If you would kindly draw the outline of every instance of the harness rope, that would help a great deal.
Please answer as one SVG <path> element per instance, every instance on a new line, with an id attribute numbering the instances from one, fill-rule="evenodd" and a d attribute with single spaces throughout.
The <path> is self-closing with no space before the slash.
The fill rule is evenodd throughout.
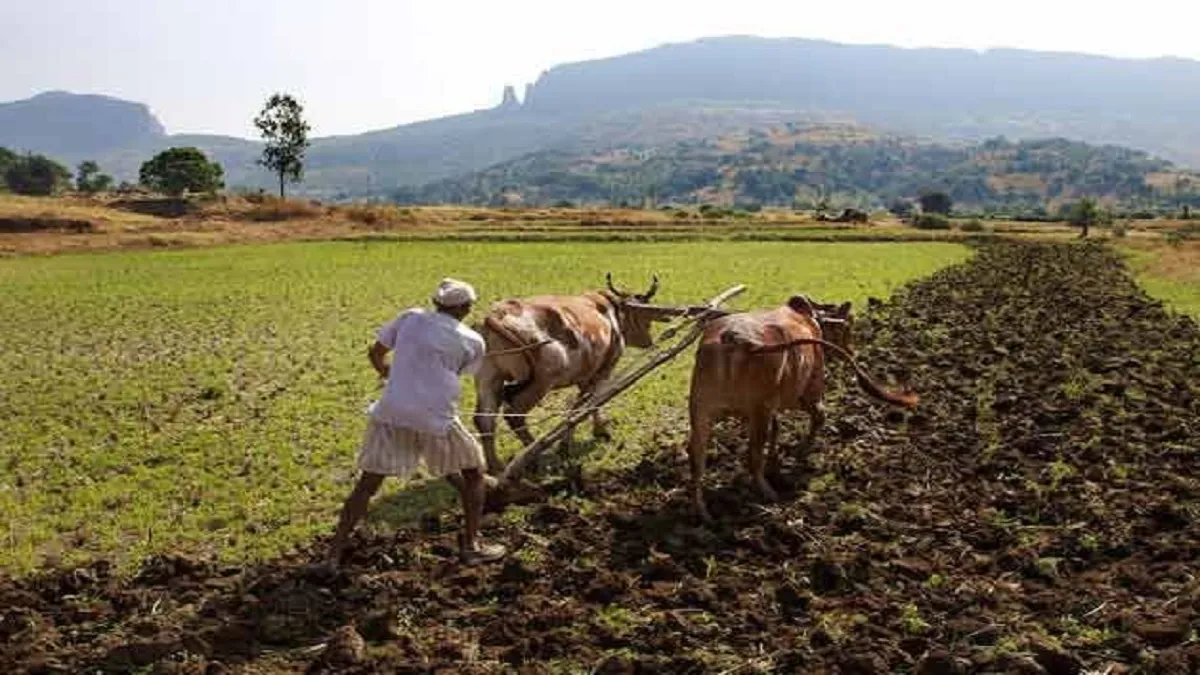
<path id="1" fill-rule="evenodd" d="M 486 352 L 485 357 L 491 357 L 527 352 L 540 347 L 554 342 L 553 338 L 547 338 L 537 342 L 509 349 L 495 350 Z"/>

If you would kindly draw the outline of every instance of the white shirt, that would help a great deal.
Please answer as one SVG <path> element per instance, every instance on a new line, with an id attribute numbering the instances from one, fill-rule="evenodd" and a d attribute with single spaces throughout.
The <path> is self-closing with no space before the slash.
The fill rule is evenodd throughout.
<path id="1" fill-rule="evenodd" d="M 377 332 L 377 340 L 394 351 L 388 379 L 382 397 L 370 406 L 368 414 L 379 422 L 435 434 L 445 433 L 457 417 L 456 405 L 461 392 L 459 377 L 466 374 L 474 374 L 483 362 L 486 346 L 482 336 L 453 317 L 432 310 L 408 309 Z"/>

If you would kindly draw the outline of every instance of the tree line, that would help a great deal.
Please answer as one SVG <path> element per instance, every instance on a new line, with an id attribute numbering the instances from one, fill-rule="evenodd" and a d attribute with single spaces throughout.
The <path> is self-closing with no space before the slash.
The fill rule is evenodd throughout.
<path id="1" fill-rule="evenodd" d="M 103 172 L 94 160 L 80 162 L 73 174 L 66 166 L 44 155 L 30 153 L 20 154 L 0 146 L 0 189 L 23 195 L 47 196 L 72 189 L 85 195 L 110 191 L 116 187 L 131 188 L 129 184 L 115 187 L 113 178 Z M 254 121 L 264 141 L 264 149 L 258 163 L 278 176 L 280 198 L 285 197 L 285 184 L 302 181 L 304 156 L 309 145 L 308 134 L 312 127 L 304 119 L 302 106 L 292 95 L 277 93 L 270 97 Z M 223 166 L 210 160 L 198 147 L 168 147 L 140 165 L 137 183 L 144 188 L 176 198 L 191 194 L 214 193 L 224 187 Z"/>
<path id="2" fill-rule="evenodd" d="M 974 210 L 1023 215 L 1037 220 L 1055 216 L 1046 210 L 1047 204 L 1074 201 L 1086 196 L 1115 201 L 1129 211 L 1200 205 L 1200 181 L 1169 163 L 1142 152 L 1114 146 L 1097 146 L 1061 139 L 1010 141 L 999 137 L 973 146 L 943 146 L 882 137 L 841 143 L 803 137 L 771 141 L 766 134 L 750 132 L 738 148 L 726 143 L 698 141 L 682 142 L 645 157 L 635 152 L 607 151 L 593 155 L 554 151 L 535 153 L 464 176 L 396 190 L 392 197 L 400 203 L 463 203 L 499 206 L 516 194 L 524 204 L 543 205 L 567 201 L 578 203 L 638 204 L 648 200 L 680 204 L 702 203 L 717 193 L 741 206 L 751 205 L 819 209 L 822 201 L 862 209 L 878 208 L 899 199 L 911 200 L 923 192 L 937 191 Z M 1156 187 L 1146 180 L 1153 174 L 1178 174 L 1173 185 Z"/>

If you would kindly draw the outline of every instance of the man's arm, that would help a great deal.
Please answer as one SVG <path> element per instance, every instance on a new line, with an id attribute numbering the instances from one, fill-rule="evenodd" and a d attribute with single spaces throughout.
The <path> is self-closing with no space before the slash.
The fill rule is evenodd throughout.
<path id="1" fill-rule="evenodd" d="M 473 376 L 478 372 L 486 357 L 486 344 L 481 337 L 481 338 L 469 340 L 466 346 L 466 352 L 463 366 L 460 368 L 459 375 Z"/>
<path id="2" fill-rule="evenodd" d="M 387 379 L 390 372 L 390 365 L 384 360 L 386 355 L 391 349 L 377 340 L 368 350 L 368 358 L 371 364 L 383 379 Z"/>

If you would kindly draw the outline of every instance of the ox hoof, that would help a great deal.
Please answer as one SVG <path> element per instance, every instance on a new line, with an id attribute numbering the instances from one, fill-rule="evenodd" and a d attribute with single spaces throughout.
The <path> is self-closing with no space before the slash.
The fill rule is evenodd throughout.
<path id="1" fill-rule="evenodd" d="M 593 439 L 600 441 L 611 441 L 613 437 L 611 432 L 606 429 L 597 429 L 593 431 Z"/>
<path id="2" fill-rule="evenodd" d="M 762 497 L 765 501 L 771 502 L 775 502 L 779 500 L 779 495 L 775 490 L 764 482 L 763 484 L 759 485 L 759 490 Z"/>

